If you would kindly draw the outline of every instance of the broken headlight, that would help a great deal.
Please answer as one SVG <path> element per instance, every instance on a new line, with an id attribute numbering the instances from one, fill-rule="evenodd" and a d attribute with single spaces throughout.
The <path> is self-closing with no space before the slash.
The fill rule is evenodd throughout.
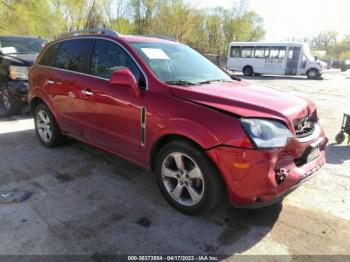
<path id="1" fill-rule="evenodd" d="M 254 142 L 257 147 L 262 148 L 273 148 L 282 147 L 286 145 L 289 138 L 292 137 L 292 134 L 288 128 L 281 122 L 273 120 L 257 119 L 249 118 L 243 118 L 240 120 L 243 127 L 249 136 Z"/>

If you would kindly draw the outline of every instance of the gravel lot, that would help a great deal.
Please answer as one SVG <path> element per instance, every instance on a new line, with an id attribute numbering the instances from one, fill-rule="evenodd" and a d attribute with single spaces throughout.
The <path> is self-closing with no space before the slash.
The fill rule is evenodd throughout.
<path id="1" fill-rule="evenodd" d="M 254 77 L 247 80 L 259 84 L 273 87 L 298 96 L 311 99 L 316 102 L 321 122 L 330 140 L 327 165 L 312 179 L 305 183 L 285 199 L 282 204 L 258 210 L 237 210 L 225 202 L 210 215 L 199 217 L 190 217 L 183 215 L 170 207 L 157 189 L 154 176 L 128 162 L 74 140 L 65 147 L 52 150 L 42 148 L 35 136 L 31 116 L 0 117 L 0 190 L 30 190 L 33 194 L 29 199 L 21 203 L 0 205 L 0 254 L 24 255 L 29 254 L 82 254 L 91 256 L 99 254 L 219 254 L 229 257 L 235 254 L 318 255 L 329 254 L 350 255 L 350 146 L 334 144 L 334 136 L 339 132 L 343 113 L 350 112 L 350 73 L 341 73 L 332 71 L 324 75 L 323 81 L 313 81 L 300 77 Z"/>

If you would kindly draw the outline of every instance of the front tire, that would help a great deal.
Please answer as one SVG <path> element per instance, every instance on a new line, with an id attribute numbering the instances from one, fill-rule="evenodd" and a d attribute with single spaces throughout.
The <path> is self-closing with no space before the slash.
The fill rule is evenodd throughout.
<path id="1" fill-rule="evenodd" d="M 44 104 L 39 104 L 35 109 L 34 119 L 36 132 L 38 138 L 42 145 L 48 148 L 53 148 L 62 145 L 66 143 L 66 136 L 62 135 L 58 126 L 53 116 L 48 107 Z"/>
<path id="2" fill-rule="evenodd" d="M 314 69 L 310 69 L 307 73 L 307 78 L 310 79 L 319 79 L 321 75 L 318 70 L 313 68 Z"/>
<path id="3" fill-rule="evenodd" d="M 163 195 L 172 206 L 184 213 L 190 215 L 198 215 L 208 212 L 217 206 L 222 199 L 225 192 L 223 182 L 219 173 L 205 153 L 198 148 L 185 141 L 173 141 L 162 147 L 156 158 L 155 169 L 157 176 L 158 185 Z"/>
<path id="4" fill-rule="evenodd" d="M 22 106 L 22 102 L 14 100 L 10 95 L 9 89 L 5 88 L 2 90 L 1 97 L 1 104 L 4 111 L 6 115 L 11 116 L 9 115 L 13 115 L 20 114 L 21 112 Z"/>

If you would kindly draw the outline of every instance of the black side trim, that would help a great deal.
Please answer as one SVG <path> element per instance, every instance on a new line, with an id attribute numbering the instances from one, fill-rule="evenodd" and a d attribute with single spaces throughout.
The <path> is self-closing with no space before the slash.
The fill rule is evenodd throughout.
<path id="1" fill-rule="evenodd" d="M 145 139 L 146 123 L 146 109 L 143 107 L 141 107 L 141 146 L 144 146 L 145 145 L 145 141 L 146 137 Z"/>

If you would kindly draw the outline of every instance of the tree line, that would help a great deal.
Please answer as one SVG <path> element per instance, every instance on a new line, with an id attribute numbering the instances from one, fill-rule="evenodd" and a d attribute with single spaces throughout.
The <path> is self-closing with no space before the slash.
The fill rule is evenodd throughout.
<path id="1" fill-rule="evenodd" d="M 163 35 L 192 46 L 201 52 L 222 55 L 226 53 L 227 44 L 232 41 L 257 41 L 262 39 L 265 34 L 262 18 L 254 12 L 247 9 L 247 0 L 242 0 L 235 5 L 230 10 L 219 7 L 210 9 L 199 9 L 193 6 L 193 2 L 184 0 L 0 0 L 0 34 L 31 35 L 38 36 L 52 40 L 62 33 L 93 28 L 111 28 L 122 34 L 153 35 Z"/>
<path id="2" fill-rule="evenodd" d="M 342 37 L 339 37 L 339 34 L 335 31 L 323 31 L 311 39 L 311 46 L 313 50 L 317 50 L 326 51 L 326 59 L 333 60 L 341 60 L 350 59 L 350 33 L 349 33 Z"/>

